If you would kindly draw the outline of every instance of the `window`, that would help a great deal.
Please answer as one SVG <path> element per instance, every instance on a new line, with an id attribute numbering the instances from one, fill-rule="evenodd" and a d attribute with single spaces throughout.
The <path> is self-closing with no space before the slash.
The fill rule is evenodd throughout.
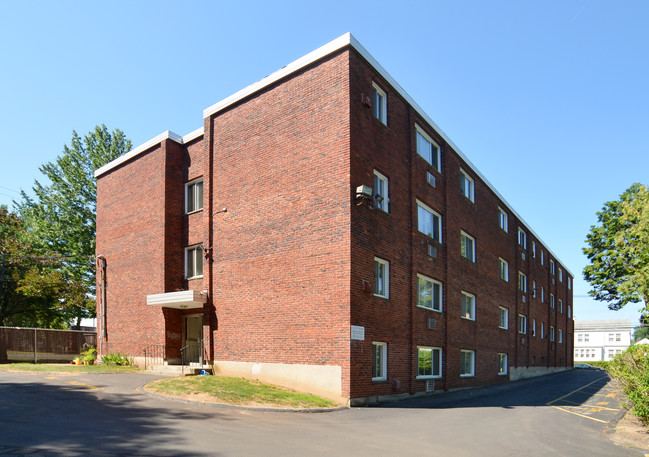
<path id="1" fill-rule="evenodd" d="M 499 267 L 500 279 L 507 282 L 509 281 L 508 268 L 508 262 L 501 258 L 499 260 Z"/>
<path id="2" fill-rule="evenodd" d="M 536 293 L 537 289 L 536 285 L 536 281 L 533 280 L 532 285 L 532 295 L 535 299 L 536 297 Z"/>
<path id="3" fill-rule="evenodd" d="M 475 242 L 474 238 L 462 231 L 461 234 L 461 255 L 472 262 L 475 262 Z"/>
<path id="4" fill-rule="evenodd" d="M 505 353 L 499 353 L 498 356 L 498 375 L 507 375 L 508 369 L 508 355 Z"/>
<path id="5" fill-rule="evenodd" d="M 559 310 L 560 314 L 563 314 L 563 302 L 560 298 L 559 300 Z"/>
<path id="6" fill-rule="evenodd" d="M 440 164 L 440 147 L 432 140 L 433 139 L 416 124 L 416 141 L 417 153 L 438 171 L 441 171 Z"/>
<path id="7" fill-rule="evenodd" d="M 417 200 L 418 212 L 418 230 L 422 233 L 441 243 L 442 238 L 441 235 L 441 216 L 436 212 L 421 202 Z"/>
<path id="8" fill-rule="evenodd" d="M 474 376 L 475 360 L 475 352 L 471 350 L 461 350 L 461 362 L 460 360 L 461 370 L 460 375 L 463 377 L 469 377 Z"/>
<path id="9" fill-rule="evenodd" d="M 536 258 L 536 245 L 535 241 L 532 241 L 532 257 L 535 258 Z"/>
<path id="10" fill-rule="evenodd" d="M 550 260 L 550 271 L 553 276 L 555 273 L 555 262 L 552 260 Z"/>
<path id="11" fill-rule="evenodd" d="M 541 302 L 544 303 L 545 297 L 544 288 L 542 285 L 541 292 Z"/>
<path id="12" fill-rule="evenodd" d="M 562 268 L 559 267 L 558 271 L 559 281 L 562 282 L 563 282 L 563 272 Z"/>
<path id="13" fill-rule="evenodd" d="M 418 275 L 418 299 L 417 306 L 428 309 L 441 312 L 442 310 L 442 284 L 439 282 L 421 275 Z"/>
<path id="14" fill-rule="evenodd" d="M 503 307 L 499 307 L 499 328 L 504 329 L 508 329 L 508 309 Z"/>
<path id="15" fill-rule="evenodd" d="M 541 264 L 543 267 L 544 263 L 544 252 L 545 251 L 541 250 Z"/>
<path id="16" fill-rule="evenodd" d="M 589 342 L 589 334 L 584 334 L 584 342 Z"/>
<path id="17" fill-rule="evenodd" d="M 499 216 L 499 226 L 503 231 L 508 232 L 508 216 L 506 212 L 501 208 L 499 206 L 498 210 Z"/>
<path id="18" fill-rule="evenodd" d="M 519 288 L 523 293 L 527 293 L 527 278 L 525 274 L 521 272 L 519 272 Z"/>
<path id="19" fill-rule="evenodd" d="M 203 182 L 202 178 L 190 182 L 185 184 L 185 205 L 186 213 L 189 213 L 201 210 L 203 209 Z"/>
<path id="20" fill-rule="evenodd" d="M 385 125 L 387 125 L 387 95 L 376 83 L 372 83 L 373 89 L 373 113 L 375 117 Z"/>
<path id="21" fill-rule="evenodd" d="M 436 378 L 441 377 L 441 372 L 442 352 L 441 348 L 423 347 L 418 347 L 418 372 L 417 379 Z"/>
<path id="22" fill-rule="evenodd" d="M 572 288 L 572 278 L 570 277 L 569 276 L 567 281 L 568 283 L 568 289 L 571 290 Z"/>
<path id="23" fill-rule="evenodd" d="M 203 248 L 201 244 L 196 246 L 185 248 L 185 278 L 195 278 L 203 276 Z"/>
<path id="24" fill-rule="evenodd" d="M 461 176 L 460 177 L 460 182 L 461 186 L 462 194 L 472 202 L 474 202 L 474 181 L 464 170 L 460 169 Z"/>
<path id="25" fill-rule="evenodd" d="M 518 230 L 518 242 L 521 247 L 526 248 L 527 246 L 527 237 L 526 232 L 524 232 L 520 227 Z"/>
<path id="26" fill-rule="evenodd" d="M 389 298 L 389 262 L 376 257 L 374 258 L 375 272 L 374 295 L 380 297 L 385 298 Z"/>
<path id="27" fill-rule="evenodd" d="M 519 333 L 524 334 L 528 333 L 527 332 L 527 316 L 520 314 L 519 317 Z"/>
<path id="28" fill-rule="evenodd" d="M 536 337 L 536 319 L 533 319 L 532 322 L 532 330 L 531 335 L 532 337 Z"/>
<path id="29" fill-rule="evenodd" d="M 555 298 L 554 294 L 551 294 L 550 297 L 550 305 L 551 309 L 555 309 L 556 304 L 555 303 Z"/>
<path id="30" fill-rule="evenodd" d="M 388 193 L 388 179 L 382 174 L 375 170 L 374 173 L 374 201 L 375 207 L 387 213 L 388 211 L 388 204 L 389 200 Z"/>
<path id="31" fill-rule="evenodd" d="M 578 342 L 582 342 L 583 338 L 583 335 L 581 334 L 577 334 L 577 340 Z"/>
<path id="32" fill-rule="evenodd" d="M 558 343 L 563 343 L 563 331 L 564 330 L 560 329 L 558 331 Z"/>
<path id="33" fill-rule="evenodd" d="M 545 334 L 545 325 L 543 321 L 541 324 L 541 339 L 545 339 L 546 335 Z"/>
<path id="34" fill-rule="evenodd" d="M 554 326 L 550 326 L 550 341 L 555 341 L 555 328 Z"/>
<path id="35" fill-rule="evenodd" d="M 462 291 L 461 294 L 462 298 L 461 307 L 461 317 L 465 319 L 471 320 L 475 320 L 475 296 L 466 292 Z"/>
<path id="36" fill-rule="evenodd" d="M 383 381 L 387 379 L 387 344 L 383 342 L 373 342 L 373 349 L 372 372 L 372 381 Z"/>
<path id="37" fill-rule="evenodd" d="M 572 318 L 572 310 L 570 305 L 568 305 L 567 310 L 567 312 L 568 318 Z"/>

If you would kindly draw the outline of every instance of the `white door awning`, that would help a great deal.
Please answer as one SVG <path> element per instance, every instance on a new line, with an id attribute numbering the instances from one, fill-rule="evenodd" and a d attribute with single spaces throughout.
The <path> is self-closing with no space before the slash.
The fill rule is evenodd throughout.
<path id="1" fill-rule="evenodd" d="M 207 296 L 195 290 L 188 290 L 186 291 L 171 292 L 161 294 L 147 295 L 147 305 L 179 309 L 189 309 L 202 308 L 207 301 Z"/>

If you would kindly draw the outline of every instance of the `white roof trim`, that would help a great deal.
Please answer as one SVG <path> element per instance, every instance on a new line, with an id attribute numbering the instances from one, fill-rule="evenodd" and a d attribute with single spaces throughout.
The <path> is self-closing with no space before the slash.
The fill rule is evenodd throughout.
<path id="1" fill-rule="evenodd" d="M 133 149 L 127 153 L 110 162 L 94 172 L 95 179 L 101 175 L 127 161 L 154 146 L 160 143 L 166 139 L 170 139 L 181 144 L 183 143 L 183 138 L 171 131 L 167 130 L 143 144 Z"/>
<path id="2" fill-rule="evenodd" d="M 204 133 L 204 127 L 200 127 L 200 128 L 182 137 L 182 143 L 185 144 L 203 135 Z"/>
<path id="3" fill-rule="evenodd" d="M 207 302 L 207 296 L 195 290 L 189 290 L 185 291 L 181 291 L 150 295 L 147 295 L 147 305 L 152 306 L 165 307 L 179 309 L 189 309 L 202 308 L 203 304 Z"/>
<path id="4" fill-rule="evenodd" d="M 533 230 L 468 158 L 461 150 L 424 111 L 417 103 L 358 41 L 349 32 L 308 54 L 257 82 L 241 90 L 204 110 L 203 114 L 204 118 L 214 114 L 223 109 L 297 71 L 334 52 L 348 45 L 355 49 L 412 107 L 454 150 L 466 163 L 471 170 L 488 186 L 503 203 L 527 229 L 537 239 L 542 243 L 553 257 L 558 260 L 558 258 Z M 569 275 L 574 276 L 566 266 L 562 264 Z"/>

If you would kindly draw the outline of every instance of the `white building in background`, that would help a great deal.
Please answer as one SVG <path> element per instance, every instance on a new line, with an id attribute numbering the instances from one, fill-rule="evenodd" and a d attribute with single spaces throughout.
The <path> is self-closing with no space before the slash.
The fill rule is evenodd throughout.
<path id="1" fill-rule="evenodd" d="M 630 319 L 615 319 L 611 320 L 575 320 L 574 345 L 574 362 L 602 361 L 609 361 L 616 355 L 625 351 L 631 344 L 631 337 L 633 329 L 632 324 Z"/>

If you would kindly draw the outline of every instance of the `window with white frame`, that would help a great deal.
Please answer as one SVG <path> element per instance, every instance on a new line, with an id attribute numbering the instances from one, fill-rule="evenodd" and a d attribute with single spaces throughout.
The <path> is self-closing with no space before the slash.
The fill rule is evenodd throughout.
<path id="1" fill-rule="evenodd" d="M 418 370 L 417 379 L 421 379 L 440 378 L 442 374 L 441 368 L 442 366 L 442 352 L 441 348 L 429 347 L 418 347 Z"/>
<path id="2" fill-rule="evenodd" d="M 584 337 L 584 342 L 589 342 L 589 334 L 585 334 L 583 335 Z"/>
<path id="3" fill-rule="evenodd" d="M 567 310 L 567 312 L 568 318 L 572 318 L 572 310 L 570 305 L 568 305 Z"/>
<path id="4" fill-rule="evenodd" d="M 567 282 L 568 282 L 568 289 L 571 290 L 572 288 L 572 279 L 569 275 Z"/>
<path id="5" fill-rule="evenodd" d="M 536 319 L 533 319 L 532 322 L 531 336 L 534 337 L 536 337 Z"/>
<path id="6" fill-rule="evenodd" d="M 185 278 L 197 278 L 203 276 L 203 245 L 190 246 L 192 247 L 185 248 Z"/>
<path id="7" fill-rule="evenodd" d="M 373 342 L 372 376 L 372 381 L 385 381 L 387 378 L 387 344 L 384 342 Z"/>
<path id="8" fill-rule="evenodd" d="M 554 294 L 550 294 L 550 305 L 551 309 L 555 309 L 556 306 L 555 301 L 555 296 Z"/>
<path id="9" fill-rule="evenodd" d="M 541 339 L 545 339 L 546 335 L 545 334 L 545 325 L 543 321 L 541 324 Z"/>
<path id="10" fill-rule="evenodd" d="M 532 241 L 532 257 L 535 258 L 536 258 L 536 242 L 534 241 Z"/>
<path id="11" fill-rule="evenodd" d="M 527 277 L 524 273 L 520 272 L 519 273 L 519 288 L 523 293 L 527 293 Z"/>
<path id="12" fill-rule="evenodd" d="M 379 209 L 385 212 L 389 212 L 388 205 L 389 201 L 388 184 L 388 179 L 382 174 L 374 169 L 374 187 L 373 191 L 374 195 L 374 206 Z"/>
<path id="13" fill-rule="evenodd" d="M 559 310 L 560 314 L 563 314 L 563 301 L 560 299 L 558 300 L 559 304 Z"/>
<path id="14" fill-rule="evenodd" d="M 583 335 L 580 333 L 578 333 L 577 336 L 577 342 L 582 342 L 583 340 Z"/>
<path id="15" fill-rule="evenodd" d="M 476 306 L 476 301 L 475 296 L 466 292 L 462 291 L 461 294 L 461 317 L 465 319 L 471 320 L 475 320 Z"/>
<path id="16" fill-rule="evenodd" d="M 508 232 L 508 215 L 503 209 L 499 207 L 498 209 L 499 219 L 499 226 L 503 231 Z"/>
<path id="17" fill-rule="evenodd" d="M 509 317 L 509 311 L 507 308 L 503 307 L 499 307 L 499 328 L 504 329 L 508 329 Z"/>
<path id="18" fill-rule="evenodd" d="M 475 368 L 475 351 L 471 350 L 461 350 L 461 354 L 460 367 L 461 368 L 460 375 L 463 377 L 469 377 L 474 376 Z"/>
<path id="19" fill-rule="evenodd" d="M 558 270 L 559 281 L 562 282 L 563 282 L 563 271 L 561 267 L 559 267 Z"/>
<path id="20" fill-rule="evenodd" d="M 544 263 L 544 252 L 545 251 L 541 250 L 541 264 L 543 267 Z"/>
<path id="21" fill-rule="evenodd" d="M 374 288 L 374 295 L 378 297 L 389 298 L 389 262 L 385 260 L 375 257 L 374 260 L 375 271 L 374 273 L 375 277 Z"/>
<path id="22" fill-rule="evenodd" d="M 508 369 L 508 355 L 505 353 L 499 353 L 498 356 L 498 375 L 507 375 Z"/>
<path id="23" fill-rule="evenodd" d="M 418 273 L 418 297 L 417 306 L 428 309 L 440 312 L 442 311 L 442 283 L 422 275 Z"/>
<path id="24" fill-rule="evenodd" d="M 387 125 L 387 97 L 386 92 L 373 82 L 372 84 L 373 88 L 373 111 L 374 117 L 381 121 L 385 125 Z"/>
<path id="25" fill-rule="evenodd" d="M 418 220 L 418 231 L 441 243 L 442 241 L 442 220 L 440 215 L 425 204 L 417 200 Z"/>
<path id="26" fill-rule="evenodd" d="M 509 280 L 509 273 L 508 262 L 501 258 L 499 260 L 499 269 L 500 279 L 506 282 L 510 281 Z"/>
<path id="27" fill-rule="evenodd" d="M 532 295 L 535 299 L 537 295 L 537 289 L 536 282 L 537 281 L 533 280 L 532 285 Z"/>
<path id="28" fill-rule="evenodd" d="M 544 303 L 545 297 L 545 293 L 543 285 L 541 288 L 541 302 Z"/>
<path id="29" fill-rule="evenodd" d="M 191 213 L 197 211 L 203 210 L 203 179 L 201 178 L 192 181 L 185 184 L 185 213 Z"/>
<path id="30" fill-rule="evenodd" d="M 552 275 L 555 275 L 555 264 L 554 260 L 550 259 L 550 271 Z"/>
<path id="31" fill-rule="evenodd" d="M 475 255 L 476 255 L 475 250 L 475 239 L 463 231 L 461 231 L 461 255 L 472 262 L 476 262 Z"/>
<path id="32" fill-rule="evenodd" d="M 474 180 L 462 169 L 460 169 L 460 181 L 462 193 L 464 196 L 472 202 L 474 202 Z"/>
<path id="33" fill-rule="evenodd" d="M 519 333 L 524 334 L 528 333 L 527 332 L 527 316 L 522 314 L 519 314 L 519 327 L 518 329 Z"/>
<path id="34" fill-rule="evenodd" d="M 554 326 L 550 326 L 550 341 L 555 341 L 555 328 Z"/>
<path id="35" fill-rule="evenodd" d="M 440 147 L 433 140 L 420 126 L 416 124 L 416 141 L 417 153 L 438 171 L 441 171 L 440 165 L 441 161 L 440 152 Z"/>
<path id="36" fill-rule="evenodd" d="M 563 343 L 563 331 L 564 330 L 560 329 L 558 331 L 558 343 Z"/>
<path id="37" fill-rule="evenodd" d="M 518 230 L 518 242 L 521 247 L 526 248 L 527 248 L 527 233 L 520 228 Z"/>

